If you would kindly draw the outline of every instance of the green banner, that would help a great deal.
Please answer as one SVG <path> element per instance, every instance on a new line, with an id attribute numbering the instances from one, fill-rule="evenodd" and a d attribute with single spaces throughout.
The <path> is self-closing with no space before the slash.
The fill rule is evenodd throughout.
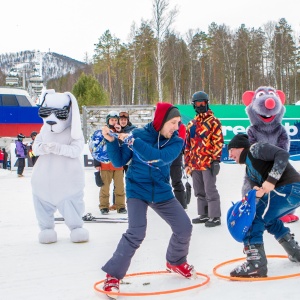
<path id="1" fill-rule="evenodd" d="M 215 116 L 218 117 L 222 125 L 222 130 L 224 137 L 225 145 L 231 140 L 233 136 L 239 133 L 245 133 L 249 125 L 250 127 L 250 122 L 245 110 L 247 106 L 241 105 L 210 105 L 210 109 L 214 112 Z M 291 143 L 290 148 L 291 159 L 300 160 L 300 105 L 286 105 L 286 112 L 283 118 L 282 123 L 289 135 Z M 182 120 L 185 125 L 193 118 L 195 117 L 195 112 L 192 105 L 177 105 L 180 111 L 182 116 Z"/>

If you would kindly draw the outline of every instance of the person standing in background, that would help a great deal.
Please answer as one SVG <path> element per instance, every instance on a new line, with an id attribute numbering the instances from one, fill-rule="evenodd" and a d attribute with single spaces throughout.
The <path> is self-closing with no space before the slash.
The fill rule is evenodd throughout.
<path id="1" fill-rule="evenodd" d="M 180 203 L 184 209 L 187 209 L 187 201 L 186 192 L 182 180 L 183 160 L 183 156 L 185 144 L 186 134 L 186 128 L 185 126 L 181 121 L 179 127 L 178 132 L 178 136 L 184 140 L 183 148 L 179 155 L 172 163 L 170 167 L 170 172 L 171 182 L 175 196 L 175 197 Z"/>
<path id="2" fill-rule="evenodd" d="M 197 198 L 197 205 L 199 217 L 192 220 L 193 224 L 205 223 L 205 227 L 213 227 L 221 225 L 221 214 L 220 197 L 216 185 L 216 178 L 220 169 L 220 163 L 223 145 L 224 141 L 220 122 L 209 108 L 208 104 L 209 100 L 208 95 L 202 91 L 198 91 L 192 95 L 192 104 L 196 114 L 195 118 L 188 123 L 187 128 L 187 132 L 185 152 L 185 172 L 192 175 L 194 193 Z"/>
<path id="3" fill-rule="evenodd" d="M 124 182 L 123 167 L 116 168 L 109 159 L 107 161 L 103 162 L 94 159 L 94 166 L 98 172 L 95 172 L 96 183 L 101 180 L 99 199 L 99 207 L 101 214 L 105 215 L 109 213 L 109 209 L 110 185 L 113 179 L 114 186 L 114 190 L 117 213 L 124 214 L 128 213 L 125 207 L 125 195 Z M 118 123 L 119 113 L 115 111 L 110 111 L 106 117 L 106 127 L 112 131 L 117 133 L 116 127 L 120 126 Z M 93 135 L 100 134 L 102 137 L 102 130 L 96 130 Z M 104 155 L 107 155 L 106 151 Z"/>
<path id="4" fill-rule="evenodd" d="M 8 154 L 5 149 L 5 148 L 2 149 L 3 155 L 3 169 L 7 169 L 7 166 Z"/>
<path id="5" fill-rule="evenodd" d="M 34 166 L 38 158 L 38 156 L 35 156 L 34 152 L 32 150 L 33 144 L 35 139 L 37 135 L 37 132 L 33 131 L 31 134 L 32 143 L 31 141 L 30 145 L 29 156 L 31 158 L 33 166 Z"/>
<path id="6" fill-rule="evenodd" d="M 16 148 L 16 155 L 18 159 L 17 162 L 18 167 L 17 169 L 17 173 L 18 177 L 22 177 L 24 176 L 23 173 L 25 166 L 25 159 L 27 155 L 27 148 L 25 144 L 23 144 L 23 140 L 25 137 L 21 132 L 20 134 L 18 134 L 16 142 L 15 140 Z"/>
<path id="7" fill-rule="evenodd" d="M 129 113 L 125 111 L 121 111 L 119 114 L 119 123 L 116 125 L 115 126 L 116 132 L 121 133 L 126 133 L 126 134 L 130 133 L 133 129 L 137 128 L 136 126 L 131 123 L 129 117 Z M 109 208 L 109 210 L 116 210 L 117 208 L 115 202 L 115 195 L 113 192 L 113 203 Z M 123 166 L 123 167 L 125 174 L 128 168 L 128 164 L 127 164 Z M 123 141 L 119 140 L 120 143 L 123 143 L 121 142 Z M 114 189 L 115 191 L 115 186 Z"/>
<path id="8" fill-rule="evenodd" d="M 4 154 L 1 148 L 0 150 L 0 168 L 3 168 L 3 166 Z"/>

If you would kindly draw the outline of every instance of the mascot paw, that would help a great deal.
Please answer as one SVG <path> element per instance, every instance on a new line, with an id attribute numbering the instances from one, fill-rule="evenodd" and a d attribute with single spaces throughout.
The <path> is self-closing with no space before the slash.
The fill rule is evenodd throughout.
<path id="1" fill-rule="evenodd" d="M 39 242 L 43 244 L 48 244 L 57 242 L 57 233 L 52 229 L 45 229 L 40 232 L 38 238 L 39 238 Z"/>
<path id="2" fill-rule="evenodd" d="M 87 242 L 89 239 L 89 233 L 86 229 L 82 228 L 76 228 L 71 231 L 70 236 L 72 242 L 77 243 Z"/>

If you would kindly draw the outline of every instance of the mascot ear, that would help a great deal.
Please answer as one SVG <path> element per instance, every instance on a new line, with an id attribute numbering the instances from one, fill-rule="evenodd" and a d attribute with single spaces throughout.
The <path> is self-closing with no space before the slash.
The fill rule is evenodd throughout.
<path id="1" fill-rule="evenodd" d="M 71 107 L 72 111 L 71 132 L 71 137 L 74 139 L 79 139 L 83 137 L 82 129 L 81 128 L 81 124 L 80 113 L 77 101 L 74 95 L 69 92 L 65 92 L 64 94 L 68 95 L 70 98 L 72 103 Z"/>
<path id="2" fill-rule="evenodd" d="M 285 96 L 284 92 L 280 90 L 276 90 L 276 92 L 278 95 L 283 105 L 285 102 Z"/>
<path id="3" fill-rule="evenodd" d="M 54 94 L 55 92 L 55 90 L 53 89 L 49 89 L 47 90 L 43 90 L 41 95 L 40 98 L 40 103 L 41 105 L 44 101 L 47 94 Z"/>
<path id="4" fill-rule="evenodd" d="M 247 91 L 243 93 L 242 98 L 243 103 L 247 106 L 250 104 L 251 104 L 253 97 L 255 93 L 254 91 Z"/>

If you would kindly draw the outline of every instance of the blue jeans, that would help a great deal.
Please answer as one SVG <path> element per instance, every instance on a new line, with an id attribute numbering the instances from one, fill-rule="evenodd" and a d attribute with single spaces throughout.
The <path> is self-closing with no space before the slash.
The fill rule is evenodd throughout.
<path id="1" fill-rule="evenodd" d="M 283 222 L 279 218 L 291 212 L 300 206 L 300 182 L 287 185 L 276 188 L 276 191 L 281 194 L 284 194 L 284 196 L 280 195 L 273 191 L 270 192 L 269 207 L 264 216 L 265 209 L 267 208 L 269 195 L 265 194 L 258 202 L 256 206 L 256 215 L 253 221 L 252 225 L 243 241 L 244 245 L 263 244 L 263 234 L 265 230 L 274 235 L 277 240 L 281 239 L 281 238 L 291 231 L 289 228 L 284 226 Z"/>

